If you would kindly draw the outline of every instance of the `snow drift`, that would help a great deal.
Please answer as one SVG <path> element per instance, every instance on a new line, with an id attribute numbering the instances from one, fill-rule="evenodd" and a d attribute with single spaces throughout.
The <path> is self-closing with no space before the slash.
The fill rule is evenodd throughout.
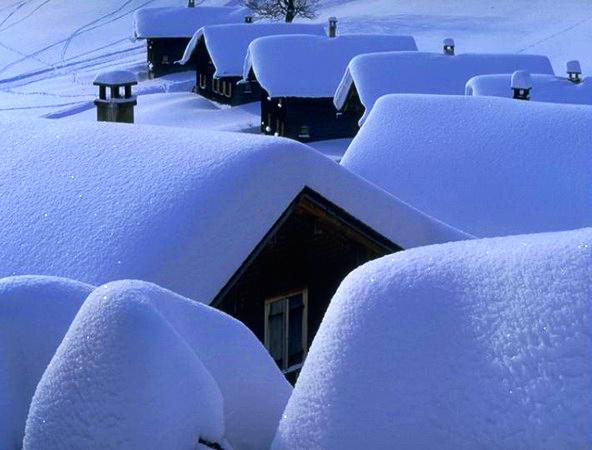
<path id="1" fill-rule="evenodd" d="M 490 97 L 407 95 L 390 95 L 381 98 L 343 157 L 341 164 L 429 215 L 475 236 L 484 237 L 514 234 L 575 229 L 592 225 L 592 174 L 590 170 L 592 139 L 589 129 L 592 122 L 592 108 L 588 106 L 540 103 Z"/>
<path id="2" fill-rule="evenodd" d="M 81 305 L 93 288 L 88 285 L 69 280 L 51 277 L 31 276 L 0 278 L 0 449 L 14 449 L 21 448 L 27 414 L 37 384 Z"/>
<path id="3" fill-rule="evenodd" d="M 137 281 L 121 281 L 99 287 L 88 297 L 42 378 L 33 399 L 27 422 L 24 445 L 26 449 L 95 448 L 150 448 L 155 449 L 196 448 L 200 439 L 234 449 L 259 449 L 269 447 L 281 414 L 291 392 L 291 388 L 266 351 L 246 327 L 223 313 L 184 298 L 151 284 Z"/>
<path id="4" fill-rule="evenodd" d="M 441 448 L 446 449 L 501 448 L 588 448 L 592 446 L 592 335 L 592 228 L 578 231 L 471 241 L 427 247 L 401 252 L 364 265 L 348 276 L 332 300 L 281 422 L 273 449 Z"/>
<path id="5" fill-rule="evenodd" d="M 0 246 L 0 275 L 39 273 L 64 276 L 98 285 L 119 279 L 140 279 L 153 282 L 197 301 L 210 302 L 221 289 L 303 188 L 308 186 L 390 240 L 406 248 L 413 246 L 459 239 L 465 236 L 411 208 L 308 147 L 293 141 L 242 134 L 203 132 L 170 128 L 119 124 L 47 121 L 40 123 L 0 123 L 0 143 L 4 156 L 0 161 L 0 175 L 6 192 L 0 196 L 0 228 L 4 236 Z"/>

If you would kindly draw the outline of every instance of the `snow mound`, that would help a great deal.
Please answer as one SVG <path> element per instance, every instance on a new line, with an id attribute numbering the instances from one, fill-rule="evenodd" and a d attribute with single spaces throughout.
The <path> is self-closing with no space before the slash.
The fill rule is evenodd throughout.
<path id="1" fill-rule="evenodd" d="M 351 61 L 335 93 L 334 101 L 337 109 L 342 109 L 354 85 L 365 111 L 361 121 L 365 120 L 377 100 L 386 94 L 419 94 L 464 95 L 466 82 L 473 77 L 482 74 L 511 73 L 517 70 L 527 70 L 532 73 L 553 74 L 551 63 L 546 56 L 523 54 L 467 53 L 454 56 L 438 53 L 414 52 L 385 52 L 358 56 Z"/>
<path id="2" fill-rule="evenodd" d="M 592 270 L 592 228 L 578 231 L 471 241 L 420 248 L 388 256 L 359 268 L 347 277 L 331 302 L 284 414 L 272 449 L 434 448 L 453 449 L 497 448 L 527 449 L 590 448 L 592 444 L 592 335 Z"/>
<path id="3" fill-rule="evenodd" d="M 579 83 L 570 82 L 567 78 L 556 77 L 551 75 L 530 74 L 531 84 L 530 100 L 535 101 L 557 103 L 580 104 L 592 105 L 592 78 L 585 78 Z M 511 98 L 513 94 L 511 87 L 512 74 L 498 74 L 494 75 L 485 75 L 474 77 L 467 82 L 466 89 L 466 94 L 476 96 L 490 96 Z"/>
<path id="4" fill-rule="evenodd" d="M 108 86 L 117 84 L 121 85 L 126 84 L 137 84 L 138 80 L 136 74 L 130 71 L 124 70 L 117 70 L 113 71 L 108 71 L 100 72 L 95 78 L 93 84 L 96 85 L 103 85 Z"/>
<path id="5" fill-rule="evenodd" d="M 380 99 L 342 159 L 341 164 L 427 214 L 472 235 L 482 237 L 575 229 L 592 225 L 592 174 L 590 170 L 592 138 L 588 130 L 592 120 L 592 108 L 586 106 L 549 104 L 488 97 L 400 95 L 389 95 Z"/>
<path id="6" fill-rule="evenodd" d="M 244 22 L 244 18 L 250 14 L 250 10 L 246 8 L 226 7 L 204 7 L 200 6 L 195 8 L 179 7 L 140 8 L 134 14 L 133 21 L 134 35 L 137 39 L 160 38 L 191 38 L 197 30 L 207 25 Z"/>
<path id="7" fill-rule="evenodd" d="M 0 449 L 14 449 L 21 448 L 27 414 L 37 384 L 80 307 L 93 288 L 88 285 L 69 280 L 51 277 L 31 276 L 0 278 Z"/>
<path id="8" fill-rule="evenodd" d="M 360 54 L 390 51 L 418 50 L 414 38 L 410 36 L 359 34 L 351 34 L 334 37 L 294 35 L 290 36 L 273 36 L 256 39 L 250 44 L 244 64 L 243 77 L 248 80 L 252 69 L 258 81 L 271 97 L 309 97 L 314 98 L 333 97 L 345 70 L 351 59 Z"/>
<path id="9" fill-rule="evenodd" d="M 41 273 L 72 278 L 98 285 L 119 279 L 140 279 L 156 283 L 192 299 L 210 303 L 305 186 L 312 189 L 385 237 L 405 248 L 432 243 L 461 239 L 467 236 L 418 212 L 335 163 L 309 147 L 290 140 L 243 134 L 204 132 L 171 128 L 122 124 L 45 121 L 41 123 L 0 123 L 0 145 L 5 155 L 0 161 L 0 174 L 5 192 L 0 197 L 0 228 L 4 237 L 0 242 L 0 276 Z"/>
<path id="10" fill-rule="evenodd" d="M 240 24 L 231 24 L 208 26 L 197 31 L 189 43 L 179 64 L 186 64 L 190 59 L 200 40 L 203 39 L 215 68 L 214 76 L 218 77 L 227 76 L 242 76 L 244 61 L 250 43 L 255 39 L 266 36 L 297 34 L 325 35 L 325 30 L 323 25 L 283 23 L 263 23 L 249 24 L 244 23 Z"/>
<path id="11" fill-rule="evenodd" d="M 234 449 L 259 449 L 269 447 L 281 414 L 291 392 L 291 388 L 266 351 L 246 327 L 225 314 L 148 283 L 137 281 L 119 281 L 97 288 L 86 300 L 41 380 L 32 402 L 27 422 L 24 445 L 26 449 L 93 448 L 148 448 L 155 449 L 196 448 L 200 439 Z"/>

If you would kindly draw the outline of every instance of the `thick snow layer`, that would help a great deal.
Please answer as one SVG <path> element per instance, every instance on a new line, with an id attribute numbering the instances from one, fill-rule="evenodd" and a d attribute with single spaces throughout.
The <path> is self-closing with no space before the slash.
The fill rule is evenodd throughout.
<path id="1" fill-rule="evenodd" d="M 98 85 L 113 85 L 117 84 L 121 85 L 126 84 L 137 84 L 137 78 L 136 74 L 130 71 L 124 70 L 115 70 L 113 71 L 104 71 L 99 73 L 95 78 L 93 84 Z"/>
<path id="2" fill-rule="evenodd" d="M 565 78 L 557 77 L 550 75 L 543 75 L 531 74 L 531 85 L 530 100 L 534 101 L 558 103 L 581 104 L 592 105 L 592 79 L 588 78 L 584 78 L 581 83 L 574 83 Z M 512 74 L 500 74 L 496 75 L 484 75 L 475 77 L 469 80 L 466 86 L 466 95 L 505 97 L 511 98 L 513 94 L 511 87 Z"/>
<path id="3" fill-rule="evenodd" d="M 390 240 L 405 248 L 463 238 L 467 236 L 418 212 L 307 146 L 290 140 L 243 134 L 198 132 L 171 128 L 121 124 L 47 121 L 42 124 L 34 122 L 0 124 L 0 144 L 4 156 L 0 161 L 0 176 L 6 193 L 0 197 L 0 226 L 3 236 L 0 246 L 0 275 L 40 273 L 70 277 L 98 285 L 110 281 L 129 278 L 151 281 L 199 301 L 210 302 L 304 187 L 308 186 Z"/>
<path id="4" fill-rule="evenodd" d="M 239 24 L 213 25 L 205 27 L 196 32 L 186 49 L 183 58 L 178 62 L 185 65 L 190 59 L 199 41 L 203 39 L 215 68 L 214 76 L 218 77 L 227 76 L 242 76 L 244 61 L 250 43 L 257 38 L 266 36 L 298 34 L 325 35 L 324 25 L 282 23 L 255 23 L 249 24 L 243 23 Z"/>
<path id="5" fill-rule="evenodd" d="M 250 44 L 244 64 L 243 77 L 247 79 L 252 71 L 260 84 L 271 97 L 333 97 L 336 89 L 351 59 L 360 54 L 389 51 L 412 51 L 417 50 L 414 38 L 410 36 L 384 35 L 352 35 L 340 35 L 334 38 L 302 35 L 265 37 L 257 39 Z"/>
<path id="6" fill-rule="evenodd" d="M 573 229 L 592 225 L 592 174 L 590 170 L 592 139 L 589 129 L 592 122 L 592 108 L 588 106 L 548 104 L 488 97 L 409 95 L 389 95 L 379 99 L 366 122 L 344 155 L 341 164 L 418 209 L 456 228 L 479 237 Z"/>
<path id="7" fill-rule="evenodd" d="M 522 54 L 462 54 L 451 56 L 440 53 L 410 52 L 391 52 L 357 56 L 351 61 L 335 94 L 335 105 L 339 110 L 343 107 L 349 92 L 354 86 L 365 109 L 364 120 L 377 100 L 384 95 L 402 93 L 464 95 L 467 81 L 478 74 L 509 73 L 522 69 L 533 73 L 554 74 L 549 59 L 545 56 Z"/>
<path id="8" fill-rule="evenodd" d="M 22 448 L 26 417 L 37 384 L 85 298 L 89 295 L 93 288 L 88 285 L 60 278 L 32 276 L 0 278 L 0 449 L 13 449 Z"/>
<path id="9" fill-rule="evenodd" d="M 43 376 L 33 399 L 27 423 L 25 449 L 98 448 L 146 448 L 157 449 L 196 448 L 199 438 L 221 444 L 223 448 L 246 449 L 268 448 L 289 395 L 291 388 L 265 349 L 244 325 L 223 313 L 165 290 L 153 284 L 137 281 L 119 281 L 99 287 L 88 297 Z"/>
<path id="10" fill-rule="evenodd" d="M 139 39 L 154 38 L 169 38 L 182 37 L 191 38 L 198 29 L 207 25 L 244 22 L 244 18 L 250 14 L 248 8 L 224 7 L 212 7 L 201 6 L 193 8 L 176 7 L 142 8 L 134 12 L 134 36 Z"/>
<path id="11" fill-rule="evenodd" d="M 359 268 L 345 279 L 331 302 L 282 419 L 272 448 L 276 449 L 442 448 L 447 449 L 499 448 L 528 449 L 592 448 L 592 314 L 592 228 L 578 231 L 471 241 L 420 248 L 388 256 Z"/>

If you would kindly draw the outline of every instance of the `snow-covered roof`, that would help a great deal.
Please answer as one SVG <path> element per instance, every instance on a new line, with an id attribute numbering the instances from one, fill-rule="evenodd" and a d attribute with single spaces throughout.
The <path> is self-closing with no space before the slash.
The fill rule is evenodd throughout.
<path id="1" fill-rule="evenodd" d="M 272 449 L 371 449 L 399 447 L 408 449 L 547 448 L 589 448 L 592 444 L 592 278 L 592 228 L 575 231 L 468 241 L 404 251 L 364 265 L 345 278 L 329 306 L 280 423 Z"/>
<path id="2" fill-rule="evenodd" d="M 315 36 L 275 36 L 256 39 L 250 44 L 245 61 L 243 76 L 246 80 L 252 71 L 260 84 L 271 97 L 333 97 L 345 70 L 351 59 L 360 54 L 389 51 L 412 51 L 417 50 L 414 38 L 410 36 L 384 35 L 341 35 L 334 38 Z"/>
<path id="3" fill-rule="evenodd" d="M 531 86 L 530 99 L 533 101 L 559 103 L 582 104 L 592 105 L 592 80 L 584 77 L 580 83 L 574 83 L 565 78 L 548 75 L 531 74 Z M 512 74 L 498 74 L 496 75 L 483 75 L 475 77 L 469 80 L 466 85 L 466 95 L 480 96 L 512 97 L 511 80 Z"/>
<path id="4" fill-rule="evenodd" d="M 110 71 L 106 71 L 98 73 L 95 78 L 93 84 L 96 85 L 102 85 L 106 86 L 113 85 L 136 84 L 138 82 L 136 74 L 130 71 L 124 70 L 114 70 Z"/>
<path id="5" fill-rule="evenodd" d="M 323 25 L 285 23 L 254 23 L 250 24 L 243 23 L 239 24 L 231 24 L 208 26 L 197 31 L 189 43 L 179 64 L 186 64 L 190 59 L 200 40 L 203 39 L 216 70 L 214 75 L 218 77 L 225 76 L 242 76 L 244 61 L 250 43 L 255 39 L 266 36 L 298 34 L 325 35 L 325 30 Z"/>
<path id="6" fill-rule="evenodd" d="M 26 420 L 32 398 L 39 381 L 80 307 L 94 287 L 85 284 L 60 278 L 36 276 L 21 276 L 0 279 L 0 415 L 0 449 L 23 449 L 23 438 Z"/>
<path id="7" fill-rule="evenodd" d="M 522 69 L 534 73 L 553 74 L 553 69 L 548 58 L 544 56 L 523 54 L 487 54 L 469 53 L 452 56 L 439 53 L 417 52 L 390 52 L 357 56 L 351 61 L 336 91 L 334 101 L 337 108 L 342 109 L 353 86 L 354 86 L 365 109 L 364 121 L 377 99 L 386 94 L 407 93 L 464 95 L 466 82 L 477 74 L 510 73 Z"/>
<path id="8" fill-rule="evenodd" d="M 256 449 L 269 448 L 280 417 L 292 390 L 267 351 L 246 326 L 222 312 L 179 296 L 150 283 L 126 280 L 98 287 L 88 296 L 43 375 L 32 400 L 26 427 L 25 448 L 55 450 L 66 448 L 193 449 L 208 448 L 198 444 L 198 439 L 220 444 L 225 449 Z"/>
<path id="9" fill-rule="evenodd" d="M 250 14 L 250 10 L 246 8 L 226 7 L 204 7 L 200 6 L 195 8 L 179 7 L 168 7 L 144 8 L 137 10 L 134 14 L 133 25 L 134 35 L 137 39 L 158 38 L 191 38 L 197 30 L 207 25 L 244 22 L 244 18 Z"/>
<path id="10" fill-rule="evenodd" d="M 592 225 L 592 173 L 590 169 L 592 141 L 589 126 L 592 122 L 592 106 L 550 104 L 489 97 L 422 95 L 388 95 L 378 100 L 364 125 L 344 155 L 341 164 L 418 209 L 456 228 L 479 237 L 573 229 Z"/>
<path id="11" fill-rule="evenodd" d="M 179 130 L 175 128 L 89 122 L 32 121 L 0 124 L 0 146 L 3 150 L 0 172 L 4 192 L 0 199 L 0 255 L 0 276 L 40 273 L 77 279 L 97 285 L 119 279 L 141 279 L 154 282 L 190 298 L 208 303 L 214 298 L 300 192 L 309 187 L 391 241 L 405 248 L 467 237 L 429 218 L 368 183 L 309 147 L 291 140 L 253 135 Z"/>

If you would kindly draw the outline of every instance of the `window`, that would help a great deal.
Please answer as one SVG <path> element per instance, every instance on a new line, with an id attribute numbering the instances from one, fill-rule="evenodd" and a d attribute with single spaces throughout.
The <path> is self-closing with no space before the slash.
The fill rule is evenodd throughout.
<path id="1" fill-rule="evenodd" d="M 284 126 L 284 122 L 278 118 L 277 120 L 276 118 L 276 133 L 274 133 L 278 136 L 284 136 L 285 132 Z"/>
<path id="2" fill-rule="evenodd" d="M 168 65 L 169 63 L 169 59 L 168 55 L 163 55 L 162 58 L 161 63 L 164 65 Z"/>
<path id="3" fill-rule="evenodd" d="M 212 79 L 212 91 L 216 93 L 218 93 L 219 89 L 219 82 L 220 80 L 214 77 Z"/>
<path id="4" fill-rule="evenodd" d="M 242 91 L 246 94 L 251 94 L 252 92 L 252 87 L 250 82 L 246 82 L 244 85 L 244 90 Z"/>
<path id="5" fill-rule="evenodd" d="M 207 75 L 199 73 L 199 86 L 201 89 L 205 89 L 206 87 L 206 76 Z"/>
<path id="6" fill-rule="evenodd" d="M 265 345 L 278 366 L 286 374 L 299 371 L 304 361 L 307 350 L 307 289 L 289 295 L 267 300 L 265 304 Z"/>
<path id="7" fill-rule="evenodd" d="M 226 97 L 231 98 L 232 96 L 232 84 L 229 80 L 226 84 L 225 88 L 224 93 Z"/>
<path id="8" fill-rule="evenodd" d="M 300 138 L 310 138 L 310 130 L 309 126 L 305 125 L 304 125 L 300 127 L 300 128 L 298 136 Z"/>

